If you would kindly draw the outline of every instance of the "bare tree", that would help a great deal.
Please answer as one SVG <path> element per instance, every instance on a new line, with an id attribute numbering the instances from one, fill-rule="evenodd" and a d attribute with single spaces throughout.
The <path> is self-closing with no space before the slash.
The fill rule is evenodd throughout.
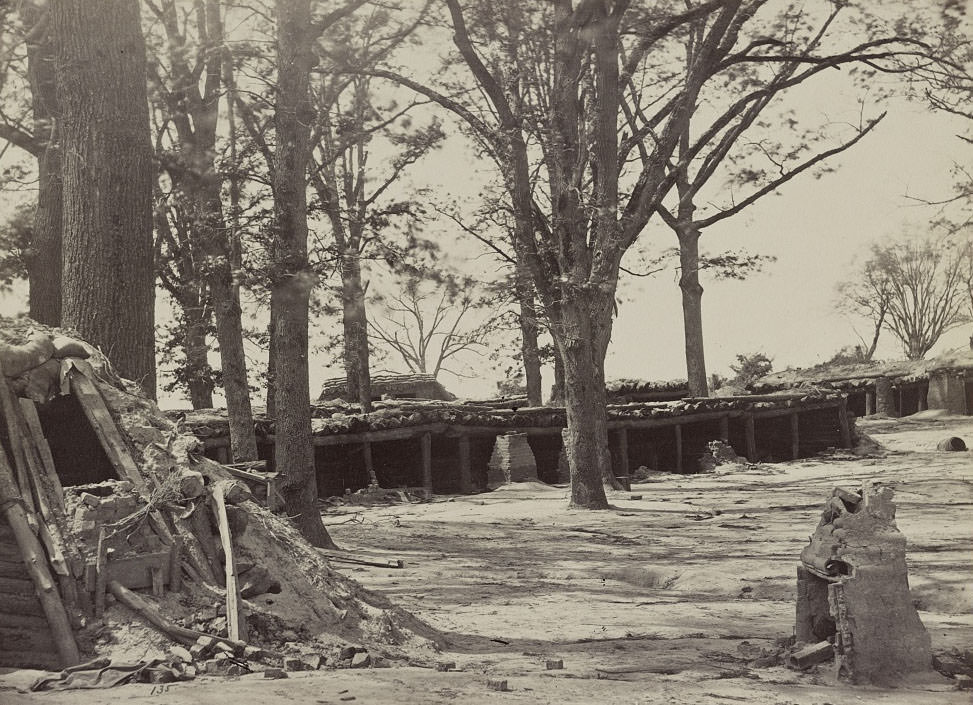
<path id="1" fill-rule="evenodd" d="M 369 328 L 374 339 L 396 354 L 411 372 L 431 374 L 436 377 L 443 371 L 459 376 L 468 376 L 461 369 L 450 364 L 469 354 L 483 356 L 496 332 L 503 326 L 500 320 L 506 312 L 493 300 L 481 300 L 470 294 L 473 282 L 451 279 L 436 287 L 416 276 L 406 278 L 400 292 L 383 299 L 386 310 L 383 320 L 372 320 Z M 487 311 L 487 320 L 475 321 L 477 311 Z"/>
<path id="2" fill-rule="evenodd" d="M 849 286 L 854 296 L 847 300 L 847 305 L 857 307 L 859 313 L 868 317 L 876 324 L 881 320 L 883 326 L 902 343 L 906 357 L 911 360 L 922 359 L 945 332 L 969 321 L 967 276 L 970 242 L 950 247 L 939 238 L 928 237 L 924 239 L 907 239 L 885 245 L 874 244 L 856 284 Z"/>
<path id="3" fill-rule="evenodd" d="M 767 95 L 766 84 L 713 94 L 714 102 L 681 152 L 684 121 L 704 95 L 703 87 L 745 64 L 782 65 L 796 60 L 802 68 L 776 86 L 779 90 L 805 82 L 829 69 L 854 62 L 880 62 L 899 55 L 918 52 L 918 45 L 904 37 L 835 37 L 842 48 L 817 51 L 803 57 L 792 52 L 785 25 L 755 21 L 765 1 L 713 0 L 674 9 L 624 0 L 606 2 L 561 0 L 536 6 L 519 3 L 474 3 L 445 0 L 459 64 L 468 71 L 478 90 L 455 90 L 444 81 L 437 89 L 392 71 L 374 73 L 396 79 L 461 117 L 480 137 L 502 173 L 529 271 L 563 363 L 567 417 L 566 450 L 572 477 L 572 505 L 590 508 L 607 507 L 603 483 L 612 484 L 605 411 L 604 361 L 610 339 L 621 259 L 638 238 L 678 179 L 678 163 L 704 157 L 715 166 L 728 157 L 722 143 L 732 144 L 737 119 Z M 683 39 L 690 27 L 700 36 L 694 60 L 668 71 L 673 41 Z M 636 75 L 641 87 L 633 93 L 626 88 Z"/>

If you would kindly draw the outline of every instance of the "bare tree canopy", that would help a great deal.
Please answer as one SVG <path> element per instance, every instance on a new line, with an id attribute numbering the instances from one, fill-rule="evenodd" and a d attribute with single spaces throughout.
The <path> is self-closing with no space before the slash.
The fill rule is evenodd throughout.
<path id="1" fill-rule="evenodd" d="M 944 333 L 971 320 L 969 282 L 971 243 L 968 239 L 956 243 L 942 238 L 927 237 L 922 239 L 905 239 L 885 245 L 877 244 L 872 246 L 869 257 L 852 282 L 841 285 L 842 308 L 870 320 L 875 327 L 875 341 L 881 327 L 899 339 L 908 360 L 921 360 L 935 345 Z M 869 351 L 874 354 L 874 339 Z"/>

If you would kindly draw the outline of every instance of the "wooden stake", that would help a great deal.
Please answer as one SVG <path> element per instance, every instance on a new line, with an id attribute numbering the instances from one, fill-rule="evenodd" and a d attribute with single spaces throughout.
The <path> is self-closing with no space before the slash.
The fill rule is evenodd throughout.
<path id="1" fill-rule="evenodd" d="M 231 640 L 247 640 L 247 625 L 245 616 L 242 608 L 232 543 L 232 537 L 227 516 L 225 500 L 221 486 L 224 482 L 218 482 L 213 489 L 214 512 L 216 516 L 220 537 L 225 557 L 226 605 L 228 635 Z"/>
<path id="2" fill-rule="evenodd" d="M 379 485 L 374 468 L 372 453 L 371 443 L 366 441 L 362 445 L 364 466 L 369 478 L 370 485 L 378 487 Z"/>

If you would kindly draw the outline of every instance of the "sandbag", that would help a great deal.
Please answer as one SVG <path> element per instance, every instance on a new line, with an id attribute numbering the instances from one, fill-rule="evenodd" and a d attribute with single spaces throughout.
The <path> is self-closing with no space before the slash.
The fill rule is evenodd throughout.
<path id="1" fill-rule="evenodd" d="M 24 373 L 43 364 L 52 358 L 54 354 L 54 346 L 50 337 L 46 334 L 34 332 L 31 336 L 30 341 L 26 344 L 17 346 L 0 343 L 0 365 L 2 365 L 4 376 L 11 378 L 19 377 Z"/>

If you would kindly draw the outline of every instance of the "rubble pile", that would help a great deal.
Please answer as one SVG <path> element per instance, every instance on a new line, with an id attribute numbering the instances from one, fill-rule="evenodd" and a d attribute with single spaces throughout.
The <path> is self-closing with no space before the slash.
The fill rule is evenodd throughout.
<path id="1" fill-rule="evenodd" d="M 190 649 L 204 642 L 211 651 L 191 654 L 195 670 L 230 672 L 260 665 L 287 668 L 281 657 L 253 658 L 257 653 L 302 652 L 310 642 L 319 652 L 360 644 L 435 650 L 440 635 L 412 616 L 331 569 L 327 555 L 307 543 L 288 518 L 274 514 L 256 502 L 248 487 L 222 466 L 203 457 L 200 441 L 169 419 L 130 382 L 118 379 L 101 353 L 78 340 L 61 339 L 60 331 L 47 330 L 24 319 L 0 321 L 0 358 L 4 363 L 0 384 L 0 499 L 28 566 L 39 556 L 48 574 L 34 577 L 57 587 L 44 592 L 59 609 L 64 629 L 56 629 L 57 609 L 45 611 L 61 649 L 61 665 L 72 666 L 88 656 L 115 656 L 112 632 L 123 633 L 134 623 L 150 625 L 160 639 Z M 65 394 L 75 396 L 80 412 L 70 423 L 89 427 L 106 461 L 110 480 L 64 486 L 47 442 L 62 430 L 30 422 L 47 401 Z M 343 665 L 344 658 L 323 658 L 318 664 Z M 39 526 L 41 542 L 30 537 L 30 525 Z M 79 456 L 71 464 L 88 462 Z"/>

